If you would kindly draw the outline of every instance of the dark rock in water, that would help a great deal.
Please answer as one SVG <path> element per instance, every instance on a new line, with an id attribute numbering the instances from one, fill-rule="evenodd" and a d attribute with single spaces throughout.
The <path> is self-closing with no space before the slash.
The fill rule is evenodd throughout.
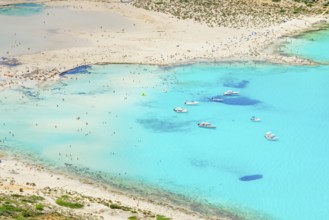
<path id="1" fill-rule="evenodd" d="M 263 175 L 259 174 L 254 174 L 256 175 L 249 175 L 238 178 L 242 181 L 250 181 L 257 180 L 263 178 Z"/>
<path id="2" fill-rule="evenodd" d="M 34 98 L 38 98 L 40 94 L 38 93 L 40 92 L 26 91 L 22 91 L 26 96 Z"/>
<path id="3" fill-rule="evenodd" d="M 19 61 L 15 58 L 10 58 L 2 57 L 0 60 L 0 65 L 8 66 L 10 67 L 14 67 L 20 65 Z"/>
<path id="4" fill-rule="evenodd" d="M 240 106 L 255 105 L 261 103 L 259 100 L 251 99 L 250 98 L 241 96 L 235 97 L 231 96 L 233 97 L 225 97 L 225 99 L 223 101 L 224 104 L 231 105 L 240 105 Z"/>
<path id="5" fill-rule="evenodd" d="M 233 80 L 227 80 L 227 81 L 223 83 L 223 86 L 227 87 L 236 88 L 243 88 L 247 87 L 247 86 L 249 83 L 250 82 L 246 80 L 242 80 L 237 82 Z"/>
<path id="6" fill-rule="evenodd" d="M 60 76 L 68 75 L 79 74 L 89 74 L 92 72 L 89 72 L 89 69 L 92 67 L 89 65 L 83 65 L 75 68 L 61 73 Z"/>
<path id="7" fill-rule="evenodd" d="M 40 92 L 37 90 L 29 88 L 23 86 L 22 88 L 21 86 L 21 88 L 16 91 L 18 91 L 24 94 L 24 96 L 25 96 L 31 99 L 36 100 L 40 100 L 44 99 L 40 97 Z"/>

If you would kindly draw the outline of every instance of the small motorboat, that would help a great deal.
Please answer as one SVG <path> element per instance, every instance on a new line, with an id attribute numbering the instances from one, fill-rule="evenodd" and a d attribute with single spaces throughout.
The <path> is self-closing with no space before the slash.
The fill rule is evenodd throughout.
<path id="1" fill-rule="evenodd" d="M 185 101 L 186 102 L 183 104 L 187 105 L 197 105 L 200 103 L 196 101 Z"/>
<path id="2" fill-rule="evenodd" d="M 198 126 L 202 128 L 205 128 L 216 129 L 216 126 L 212 125 L 211 123 L 205 122 L 200 122 L 202 123 L 198 123 Z"/>
<path id="3" fill-rule="evenodd" d="M 225 96 L 230 95 L 237 95 L 240 93 L 238 91 L 228 90 L 225 92 L 224 91 L 224 95 L 227 95 Z"/>
<path id="4" fill-rule="evenodd" d="M 262 119 L 254 116 L 253 116 L 249 119 L 253 122 L 260 122 L 261 120 Z"/>
<path id="5" fill-rule="evenodd" d="M 173 109 L 175 112 L 180 113 L 187 113 L 188 111 L 189 110 L 181 107 L 177 107 Z"/>
<path id="6" fill-rule="evenodd" d="M 211 101 L 216 102 L 222 102 L 225 100 L 223 99 L 214 97 L 210 99 Z"/>
<path id="7" fill-rule="evenodd" d="M 270 132 L 266 132 L 264 136 L 267 140 L 272 141 L 277 141 L 278 139 L 278 138 L 274 133 Z"/>

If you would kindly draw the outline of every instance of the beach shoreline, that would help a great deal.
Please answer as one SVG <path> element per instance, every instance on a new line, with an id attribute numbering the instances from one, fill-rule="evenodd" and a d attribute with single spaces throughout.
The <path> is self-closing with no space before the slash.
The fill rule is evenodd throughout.
<path id="1" fill-rule="evenodd" d="M 139 183 L 135 185 L 131 182 L 121 182 L 121 179 L 110 181 L 101 181 L 95 177 L 102 178 L 101 174 L 91 172 L 89 175 L 78 173 L 68 163 L 66 167 L 55 167 L 50 164 L 46 164 L 42 162 L 36 162 L 37 158 L 27 156 L 21 152 L 13 152 L 3 147 L 0 151 L 0 194 L 30 196 L 36 195 L 45 197 L 58 213 L 68 214 L 78 219 L 126 219 L 132 216 L 136 216 L 140 219 L 153 219 L 157 216 L 165 216 L 166 218 L 184 220 L 209 220 L 256 219 L 266 219 L 263 213 L 254 212 L 251 210 L 240 210 L 241 207 L 224 207 L 220 205 L 209 204 L 207 201 L 201 201 L 190 198 L 187 196 L 165 191 L 162 189 L 155 188 Z M 70 209 L 56 205 L 54 201 L 64 195 L 73 195 L 79 197 L 86 197 L 89 199 L 84 204 L 87 208 L 79 210 Z M 124 208 L 119 210 L 111 208 L 108 204 L 118 204 Z"/>
<path id="2" fill-rule="evenodd" d="M 179 20 L 168 15 L 136 8 L 129 4 L 124 4 L 117 1 L 104 2 L 72 1 L 41 1 L 36 1 L 52 7 L 67 7 L 73 10 L 81 10 L 104 11 L 121 15 L 135 23 L 136 29 L 117 32 L 100 30 L 92 34 L 77 29 L 68 35 L 85 39 L 91 42 L 91 46 L 72 48 L 68 47 L 55 50 L 37 52 L 31 54 L 11 55 L 7 58 L 18 60 L 19 65 L 10 67 L 6 66 L 0 66 L 1 85 L 2 89 L 24 86 L 33 87 L 45 82 L 56 83 L 62 73 L 82 65 L 129 64 L 140 64 L 164 66 L 171 66 L 202 62 L 214 63 L 219 62 L 262 62 L 295 65 L 317 65 L 317 63 L 294 56 L 286 56 L 275 52 L 275 43 L 281 39 L 298 35 L 313 29 L 314 27 L 328 25 L 328 16 L 308 17 L 303 17 L 298 20 L 291 20 L 274 27 L 254 30 L 250 29 L 211 28 L 190 20 Z M 162 203 L 133 196 L 117 190 L 106 189 L 102 186 L 80 176 L 63 174 L 46 168 L 20 157 L 9 156 L 6 152 L 7 156 L 0 154 L 0 164 L 2 183 L 0 192 L 7 193 L 19 193 L 22 187 L 24 192 L 41 193 L 43 189 L 48 187 L 52 189 L 61 188 L 89 196 L 116 201 L 123 205 L 143 210 L 139 214 L 146 219 L 159 214 L 175 219 L 233 219 L 238 217 L 223 214 L 222 216 L 204 216 L 187 208 L 175 207 L 167 203 Z M 127 219 L 131 214 L 121 210 L 113 210 L 103 205 L 94 205 L 94 209 L 87 209 L 88 212 L 97 213 L 91 217 L 107 219 Z M 27 181 L 35 183 L 35 187 L 26 186 Z M 11 186 L 7 179 L 14 179 L 15 184 Z M 83 215 L 87 213 L 77 211 L 76 215 Z M 109 38 L 104 38 L 105 32 Z M 0 3 L 7 4 L 12 1 Z"/>
<path id="3" fill-rule="evenodd" d="M 301 16 L 297 19 L 293 19 L 272 27 L 254 29 L 250 28 L 211 27 L 191 20 L 180 20 L 172 16 L 158 12 L 154 12 L 134 7 L 130 4 L 121 3 L 117 1 L 89 1 L 82 1 L 78 2 L 69 0 L 67 1 L 36 1 L 51 7 L 68 8 L 74 11 L 84 11 L 89 10 L 97 17 L 97 12 L 112 13 L 128 20 L 134 25 L 122 24 L 122 31 L 107 29 L 101 27 L 92 33 L 82 29 L 57 31 L 70 37 L 86 40 L 90 45 L 86 47 L 68 47 L 64 45 L 62 49 L 46 50 L 30 54 L 9 54 L 8 59 L 15 59 L 19 65 L 0 67 L 1 87 L 8 87 L 24 85 L 27 78 L 37 83 L 45 81 L 57 80 L 59 74 L 82 65 L 122 63 L 120 64 L 140 64 L 166 66 L 202 62 L 243 61 L 254 62 L 262 62 L 295 65 L 316 65 L 317 63 L 294 56 L 284 56 L 269 50 L 270 46 L 283 38 L 296 35 L 311 30 L 316 26 L 325 26 L 328 21 L 328 16 L 324 15 L 309 17 Z"/>
<path id="4" fill-rule="evenodd" d="M 187 209 L 182 206 L 174 206 L 167 202 L 163 202 L 145 198 L 115 188 L 109 184 L 105 184 L 87 177 L 67 171 L 61 170 L 37 163 L 23 155 L 14 154 L 5 150 L 0 150 L 0 169 L 1 173 L 0 180 L 0 193 L 11 195 L 13 194 L 28 195 L 41 195 L 47 198 L 53 204 L 55 204 L 55 200 L 63 195 L 72 194 L 89 197 L 95 200 L 99 200 L 103 202 L 86 203 L 87 208 L 79 210 L 71 210 L 64 207 L 57 206 L 58 212 L 65 213 L 69 212 L 75 216 L 84 216 L 84 219 L 126 219 L 130 216 L 137 216 L 142 219 L 153 219 L 153 216 L 159 215 L 174 219 L 194 219 L 198 220 L 207 219 L 231 219 L 212 216 L 206 216 L 194 211 Z M 113 209 L 103 204 L 109 201 L 113 204 L 120 204 L 120 206 L 129 208 L 129 210 Z M 47 196 L 45 190 L 51 192 L 56 192 L 55 194 L 51 193 Z M 89 213 L 93 213 L 90 217 L 86 217 Z"/>

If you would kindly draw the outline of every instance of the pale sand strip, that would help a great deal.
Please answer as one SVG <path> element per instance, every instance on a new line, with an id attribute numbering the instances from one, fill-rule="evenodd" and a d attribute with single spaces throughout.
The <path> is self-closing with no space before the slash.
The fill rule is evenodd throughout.
<path id="1" fill-rule="evenodd" d="M 77 30 L 69 34 L 78 38 L 86 39 L 92 44 L 86 47 L 68 48 L 18 56 L 13 56 L 23 64 L 15 67 L 0 66 L 0 76 L 4 79 L 1 83 L 2 87 L 6 86 L 26 83 L 26 74 L 40 69 L 39 74 L 29 74 L 28 78 L 38 81 L 43 81 L 64 71 L 84 64 L 107 63 L 137 63 L 163 65 L 203 61 L 212 62 L 227 60 L 240 61 L 267 61 L 278 63 L 311 64 L 310 62 L 294 57 L 285 57 L 278 54 L 271 54 L 264 50 L 271 44 L 283 37 L 298 32 L 304 31 L 312 27 L 317 23 L 327 21 L 327 17 L 322 16 L 312 17 L 303 17 L 285 22 L 273 27 L 258 29 L 245 28 L 237 29 L 222 27 L 211 28 L 205 25 L 189 20 L 179 20 L 168 15 L 156 12 L 152 12 L 137 8 L 129 4 L 120 3 L 116 1 L 101 2 L 68 0 L 64 1 L 40 1 L 35 2 L 43 2 L 49 6 L 68 7 L 77 10 L 83 10 L 94 11 L 96 17 L 98 11 L 119 14 L 134 22 L 135 26 L 133 30 L 123 27 L 122 31 L 116 32 L 99 28 L 99 31 L 89 32 L 85 30 Z"/>
<path id="2" fill-rule="evenodd" d="M 174 219 L 185 220 L 199 220 L 204 219 L 196 213 L 177 207 L 173 207 L 164 203 L 160 204 L 147 200 L 117 192 L 94 185 L 91 181 L 70 177 L 66 175 L 47 170 L 43 167 L 37 165 L 33 165 L 20 159 L 6 156 L 0 156 L 0 193 L 13 193 L 20 194 L 19 189 L 23 189 L 23 194 L 40 194 L 56 206 L 55 199 L 68 192 L 73 192 L 97 199 L 114 201 L 114 203 L 151 213 L 154 215 L 160 214 Z M 101 204 L 94 203 L 80 210 L 73 210 L 74 213 L 84 216 L 88 216 L 90 212 L 100 219 L 127 219 L 129 216 L 136 215 L 143 216 L 140 211 L 139 214 L 133 214 L 130 212 L 119 210 L 114 210 Z M 53 191 L 57 191 L 58 196 L 45 194 L 47 188 L 49 188 Z M 64 213 L 66 208 L 62 208 L 58 206 Z M 215 219 L 227 219 L 219 217 Z M 35 186 L 29 184 L 34 182 Z M 85 220 L 90 219 L 86 217 Z"/>

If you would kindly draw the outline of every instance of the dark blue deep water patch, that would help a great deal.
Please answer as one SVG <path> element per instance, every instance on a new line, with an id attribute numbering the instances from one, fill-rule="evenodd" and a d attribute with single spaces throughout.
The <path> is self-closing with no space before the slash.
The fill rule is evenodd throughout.
<path id="1" fill-rule="evenodd" d="M 154 118 L 152 119 L 138 119 L 137 122 L 142 125 L 147 129 L 151 130 L 155 132 L 184 132 L 190 129 L 190 127 L 196 124 L 196 122 L 187 121 L 183 122 L 175 122 L 171 119 L 166 120 L 166 119 L 161 120 L 159 119 Z"/>
<path id="2" fill-rule="evenodd" d="M 253 175 L 249 175 L 243 176 L 239 178 L 241 181 L 252 181 L 260 179 L 264 178 L 263 177 L 263 175 L 259 174 L 255 174 Z"/>
<path id="3" fill-rule="evenodd" d="M 253 99 L 251 99 L 247 97 L 240 96 L 236 96 L 234 97 L 226 97 L 223 101 L 224 104 L 231 105 L 247 106 L 250 105 L 256 105 L 260 103 L 261 103 L 261 101 Z"/>
<path id="4" fill-rule="evenodd" d="M 245 80 L 237 81 L 233 79 L 232 79 L 225 81 L 223 84 L 223 86 L 227 87 L 236 88 L 246 88 L 248 86 L 249 82 L 250 81 Z"/>
<path id="5" fill-rule="evenodd" d="M 30 15 L 42 12 L 44 9 L 45 8 L 43 4 L 29 3 L 23 3 L 19 4 L 11 4 L 0 7 L 0 15 L 13 16 L 23 16 Z"/>
<path id="6" fill-rule="evenodd" d="M 91 67 L 90 65 L 83 65 L 75 68 L 61 73 L 60 76 L 68 75 L 81 74 L 90 74 L 91 72 L 89 71 Z"/>

